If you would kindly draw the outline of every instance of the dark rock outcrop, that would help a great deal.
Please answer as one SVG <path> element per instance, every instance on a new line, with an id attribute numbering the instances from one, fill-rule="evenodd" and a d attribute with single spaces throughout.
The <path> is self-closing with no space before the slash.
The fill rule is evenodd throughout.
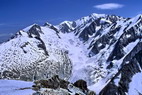
<path id="1" fill-rule="evenodd" d="M 60 79 L 58 75 L 53 76 L 51 79 L 45 80 L 38 80 L 34 82 L 36 84 L 32 86 L 36 88 L 47 88 L 56 89 L 60 87 L 60 88 L 67 89 L 67 87 L 69 83 L 70 82 Z"/>
<path id="2" fill-rule="evenodd" d="M 141 49 L 138 53 L 138 51 L 134 53 L 136 54 L 131 55 L 133 54 L 127 55 L 132 59 L 128 61 L 130 62 L 123 61 L 123 63 L 121 67 L 122 67 L 119 71 L 111 80 L 106 86 L 100 93 L 99 95 L 109 95 L 107 94 L 112 95 L 126 95 L 127 92 L 128 94 L 129 84 L 130 83 L 132 78 L 136 73 L 141 72 L 142 66 L 142 50 Z M 115 83 L 115 79 L 116 81 L 119 76 L 122 76 L 119 79 L 118 83 Z M 137 47 L 141 47 L 141 45 L 137 46 Z M 139 50 L 138 48 L 136 49 Z M 134 50 L 136 50 L 135 48 Z"/>
<path id="3" fill-rule="evenodd" d="M 77 81 L 73 84 L 73 85 L 81 89 L 82 89 L 83 92 L 86 92 L 88 90 L 87 86 L 87 82 L 83 80 L 79 80 Z"/>
<path id="4" fill-rule="evenodd" d="M 36 37 L 40 38 L 40 33 L 43 33 L 40 26 L 36 24 L 34 25 L 30 28 L 28 33 L 29 35 L 29 37 L 33 37 L 33 35 Z"/>
<path id="5" fill-rule="evenodd" d="M 43 92 L 40 92 L 41 88 L 51 89 L 55 89 L 51 92 L 53 93 L 55 91 L 55 93 L 57 89 L 63 89 L 67 91 L 66 94 L 62 94 L 65 95 L 70 95 L 70 93 L 75 93 L 75 95 L 96 95 L 94 91 L 90 91 L 87 87 L 87 85 L 86 81 L 82 80 L 79 80 L 77 81 L 73 84 L 69 82 L 62 79 L 60 79 L 58 75 L 56 75 L 51 78 L 47 80 L 40 80 L 33 82 L 36 84 L 34 85 L 33 86 L 33 90 L 37 91 L 38 92 L 33 95 L 40 94 Z"/>

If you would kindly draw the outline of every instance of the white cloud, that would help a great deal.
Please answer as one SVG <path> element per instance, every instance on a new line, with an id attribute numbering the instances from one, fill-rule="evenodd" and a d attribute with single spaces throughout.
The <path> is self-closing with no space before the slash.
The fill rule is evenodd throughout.
<path id="1" fill-rule="evenodd" d="M 15 35 L 12 33 L 0 33 L 0 37 L 3 37 Z"/>
<path id="2" fill-rule="evenodd" d="M 124 7 L 124 5 L 116 3 L 104 3 L 106 4 L 102 4 L 93 6 L 94 8 L 106 10 L 104 9 L 116 9 Z"/>
<path id="3" fill-rule="evenodd" d="M 14 33 L 0 33 L 0 37 L 10 36 L 14 35 Z"/>
<path id="4" fill-rule="evenodd" d="M 1 37 L 9 36 L 9 34 L 0 34 L 0 38 Z"/>

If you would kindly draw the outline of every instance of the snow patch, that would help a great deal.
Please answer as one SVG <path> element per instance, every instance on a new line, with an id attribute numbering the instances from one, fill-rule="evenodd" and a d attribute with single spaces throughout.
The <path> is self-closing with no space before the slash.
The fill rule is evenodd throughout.
<path id="1" fill-rule="evenodd" d="M 140 95 L 140 92 L 142 95 L 142 71 L 141 73 L 137 73 L 133 76 L 132 80 L 129 85 L 128 95 Z"/>
<path id="2" fill-rule="evenodd" d="M 28 88 L 31 87 L 32 87 L 33 83 L 32 82 L 28 82 L 16 80 L 0 80 L 0 95 L 31 95 L 36 91 L 34 91 L 31 89 L 20 90 L 20 88 L 27 88 L 28 86 Z"/>

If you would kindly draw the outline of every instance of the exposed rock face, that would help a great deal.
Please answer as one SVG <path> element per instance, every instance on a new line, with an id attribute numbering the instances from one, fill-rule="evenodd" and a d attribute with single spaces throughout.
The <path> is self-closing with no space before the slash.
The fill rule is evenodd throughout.
<path id="1" fill-rule="evenodd" d="M 142 62 L 140 61 L 142 58 L 140 54 L 142 50 L 142 44 L 141 40 L 142 36 L 141 34 L 142 32 L 142 16 L 140 15 L 137 16 L 131 19 L 129 18 L 123 18 L 118 16 L 112 15 L 101 15 L 97 18 L 96 14 L 92 16 L 86 17 L 85 17 L 80 20 L 81 24 L 77 25 L 73 31 L 78 38 L 85 44 L 89 44 L 87 49 L 89 49 L 88 56 L 93 59 L 94 58 L 95 66 L 88 70 L 85 69 L 86 71 L 91 72 L 90 77 L 89 79 L 88 77 L 88 81 L 92 81 L 92 82 L 97 84 L 100 81 L 105 80 L 106 85 L 104 89 L 100 92 L 100 95 L 126 95 L 128 92 L 129 87 L 129 83 L 130 83 L 132 78 L 136 73 L 141 72 L 142 66 L 141 67 Z M 75 22 L 78 23 L 78 21 Z M 98 64 L 97 66 L 95 65 Z"/>
<path id="2" fill-rule="evenodd" d="M 129 83 L 130 83 L 132 78 L 136 73 L 141 72 L 142 64 L 141 55 L 142 57 L 142 51 L 137 52 L 139 53 L 133 54 L 133 58 L 132 56 L 132 55 L 130 56 L 129 54 L 129 57 L 132 57 L 132 59 L 128 62 L 130 63 L 126 62 L 128 63 L 125 62 L 122 67 L 119 71 L 115 76 L 116 77 L 113 77 L 109 84 L 100 92 L 100 95 L 107 95 L 109 94 L 107 93 L 112 93 L 108 95 L 127 95 L 126 94 L 128 91 L 129 87 Z M 141 44 L 140 42 L 140 45 L 137 47 L 141 47 L 142 42 Z M 115 81 L 116 79 L 117 83 Z"/>
<path id="3" fill-rule="evenodd" d="M 44 33 L 41 31 L 41 27 L 39 25 L 35 24 L 36 25 L 33 25 L 30 29 L 28 33 L 29 37 L 35 37 L 40 38 L 40 33 Z"/>
<path id="4" fill-rule="evenodd" d="M 82 80 L 79 80 L 75 82 L 74 85 L 75 86 L 83 90 L 83 92 L 86 92 L 88 90 L 86 81 Z"/>
<path id="5" fill-rule="evenodd" d="M 51 79 L 45 80 L 41 80 L 33 82 L 35 83 L 35 86 L 32 87 L 41 88 L 47 88 L 56 89 L 60 87 L 60 88 L 67 89 L 69 82 L 64 80 L 60 79 L 58 75 L 53 76 Z"/>

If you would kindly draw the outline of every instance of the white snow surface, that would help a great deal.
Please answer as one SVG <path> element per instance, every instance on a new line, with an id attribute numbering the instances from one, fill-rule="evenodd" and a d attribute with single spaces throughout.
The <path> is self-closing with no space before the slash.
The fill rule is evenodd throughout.
<path id="1" fill-rule="evenodd" d="M 28 82 L 17 80 L 0 80 L 0 95 L 31 95 L 36 91 L 31 90 L 33 89 L 28 89 L 20 90 L 20 88 L 23 88 L 32 87 L 33 83 L 32 82 Z"/>
<path id="2" fill-rule="evenodd" d="M 142 73 L 136 73 L 133 77 L 131 83 L 130 81 L 128 94 L 129 95 L 141 95 L 142 93 Z M 141 93 L 141 94 L 140 94 L 140 93 Z"/>

